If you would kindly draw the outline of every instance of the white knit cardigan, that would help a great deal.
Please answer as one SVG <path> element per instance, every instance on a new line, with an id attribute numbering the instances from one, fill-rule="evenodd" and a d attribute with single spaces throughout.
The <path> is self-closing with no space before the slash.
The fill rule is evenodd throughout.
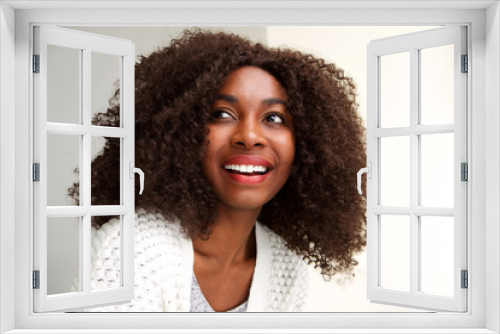
<path id="1" fill-rule="evenodd" d="M 194 256 L 191 239 L 181 232 L 179 224 L 165 221 L 161 215 L 153 214 L 140 210 L 136 212 L 134 249 L 135 257 L 135 297 L 130 303 L 89 309 L 84 311 L 99 312 L 189 312 Z M 302 311 L 308 295 L 309 279 L 307 265 L 298 255 L 286 248 L 284 240 L 262 224 L 256 222 L 257 259 L 248 300 L 247 312 L 295 312 Z M 92 228 L 92 277 L 91 286 L 92 290 L 115 287 L 120 280 L 120 266 L 119 249 L 120 241 L 119 220 L 113 219 L 97 229 Z"/>

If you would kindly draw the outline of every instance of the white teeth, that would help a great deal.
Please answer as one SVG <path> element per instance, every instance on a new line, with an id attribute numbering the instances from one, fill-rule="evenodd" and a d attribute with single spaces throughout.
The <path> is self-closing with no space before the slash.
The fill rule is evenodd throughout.
<path id="1" fill-rule="evenodd" d="M 224 168 L 228 170 L 230 170 L 237 171 L 241 173 L 253 173 L 257 172 L 262 173 L 267 172 L 267 167 L 258 165 L 257 166 L 253 165 L 238 165 L 233 164 L 229 165 L 225 165 Z"/>

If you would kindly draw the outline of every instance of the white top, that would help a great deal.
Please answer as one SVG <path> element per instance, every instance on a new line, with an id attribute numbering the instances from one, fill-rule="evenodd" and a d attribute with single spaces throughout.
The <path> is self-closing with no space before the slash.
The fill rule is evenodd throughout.
<path id="1" fill-rule="evenodd" d="M 135 256 L 135 297 L 130 303 L 96 308 L 85 310 L 95 312 L 189 312 L 191 308 L 191 291 L 193 271 L 194 253 L 191 239 L 181 232 L 179 223 L 166 221 L 160 214 L 151 214 L 139 209 L 136 213 L 134 250 Z M 305 261 L 285 246 L 285 241 L 265 226 L 256 221 L 256 233 L 257 253 L 256 264 L 247 303 L 247 312 L 295 312 L 303 310 L 308 295 L 309 283 L 309 275 Z M 120 260 L 119 256 L 120 234 L 120 220 L 112 219 L 98 229 L 92 228 L 92 277 L 91 286 L 93 290 L 117 286 L 120 279 Z"/>
<path id="2" fill-rule="evenodd" d="M 193 274 L 192 284 L 191 289 L 191 305 L 190 312 L 215 312 L 204 296 L 198 283 L 195 275 Z M 245 312 L 247 307 L 247 300 L 241 304 L 227 311 L 228 312 Z"/>

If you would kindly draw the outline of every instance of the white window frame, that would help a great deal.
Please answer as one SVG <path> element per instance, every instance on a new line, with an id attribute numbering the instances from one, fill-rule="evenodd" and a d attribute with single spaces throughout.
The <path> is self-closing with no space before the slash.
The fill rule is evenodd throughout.
<path id="1" fill-rule="evenodd" d="M 132 330 L 140 325 L 166 333 L 184 332 L 178 328 L 192 328 L 192 333 L 213 332 L 236 332 L 238 328 L 264 333 L 294 332 L 339 333 L 350 327 L 349 333 L 500 333 L 500 231 L 498 222 L 500 218 L 500 112 L 500 12 L 498 1 L 359 1 L 243 1 L 221 2 L 213 1 L 195 2 L 185 1 L 145 2 L 81 1 L 76 4 L 69 2 L 7 0 L 0 3 L 0 132 L 0 295 L 0 333 L 58 333 L 70 333 L 83 328 L 89 333 L 110 333 L 114 329 L 126 329 L 128 333 L 145 333 L 144 329 Z M 31 33 L 33 24 L 84 25 L 360 25 L 420 25 L 463 24 L 468 26 L 469 38 L 470 75 L 468 79 L 469 139 L 469 216 L 468 267 L 470 272 L 468 293 L 469 307 L 467 313 L 399 314 L 388 313 L 380 314 L 355 313 L 349 314 L 216 314 L 204 315 L 182 314 L 33 314 L 31 281 L 32 255 L 32 190 L 31 175 L 32 139 L 30 58 L 32 41 Z M 107 6 L 111 9 L 126 5 L 130 9 L 96 10 Z M 135 8 L 149 8 L 141 11 Z"/>
<path id="2" fill-rule="evenodd" d="M 371 302 L 380 302 L 432 310 L 467 311 L 467 290 L 461 287 L 461 271 L 467 269 L 466 229 L 467 225 L 467 190 L 468 182 L 461 181 L 460 169 L 461 163 L 467 163 L 466 117 L 467 113 L 467 73 L 461 73 L 461 56 L 467 54 L 467 32 L 465 26 L 449 26 L 371 41 L 367 48 L 368 77 L 367 108 L 367 158 L 371 176 L 367 181 L 367 253 L 368 259 L 367 282 L 367 295 Z M 420 122 L 421 108 L 420 102 L 421 96 L 421 50 L 437 47 L 445 45 L 453 45 L 452 66 L 453 70 L 454 104 L 454 121 L 450 124 L 441 124 L 425 125 Z M 453 217 L 453 235 L 452 296 L 446 296 L 428 293 L 421 290 L 422 268 L 422 245 L 420 239 L 421 219 L 426 216 Z M 420 168 L 422 161 L 420 156 L 422 135 L 451 133 L 453 137 L 453 169 L 448 171 L 452 176 L 454 188 L 452 208 L 434 207 L 427 207 L 421 204 L 421 172 Z M 381 274 L 383 267 L 381 256 L 383 245 L 381 241 L 382 217 L 390 215 L 401 215 L 408 218 L 409 291 L 386 288 L 381 285 Z M 381 58 L 388 55 L 401 54 L 403 51 L 409 55 L 408 69 L 409 85 L 409 117 L 407 126 L 395 127 L 382 127 Z M 382 139 L 392 137 L 409 139 L 409 204 L 402 206 L 386 206 L 381 203 L 381 180 Z"/>
<path id="3" fill-rule="evenodd" d="M 63 28 L 43 25 L 34 27 L 34 54 L 39 55 L 39 72 L 32 76 L 35 88 L 33 109 L 34 113 L 34 162 L 40 164 L 40 179 L 33 185 L 34 197 L 34 269 L 39 271 L 39 288 L 34 290 L 34 308 L 36 312 L 77 309 L 110 304 L 130 302 L 134 297 L 134 277 L 133 254 L 135 210 L 134 206 L 135 200 L 133 171 L 135 150 L 134 82 L 135 46 L 131 41 Z M 78 50 L 80 58 L 81 88 L 79 92 L 80 104 L 80 124 L 71 124 L 48 122 L 47 118 L 48 78 L 48 45 Z M 48 295 L 48 258 L 47 245 L 48 219 L 54 217 L 70 217 L 79 219 L 80 262 L 78 266 L 80 290 L 76 292 Z M 48 173 L 47 134 L 58 134 L 79 136 L 80 144 L 80 206 L 47 206 Z M 91 291 L 91 216 L 113 216 L 120 215 L 120 281 L 118 287 L 99 291 Z M 92 52 L 111 55 L 119 59 L 120 97 L 120 127 L 92 126 L 91 93 Z M 120 139 L 120 162 L 115 166 L 120 185 L 120 205 L 92 205 L 90 192 L 91 184 L 91 146 L 92 136 L 110 137 Z"/>

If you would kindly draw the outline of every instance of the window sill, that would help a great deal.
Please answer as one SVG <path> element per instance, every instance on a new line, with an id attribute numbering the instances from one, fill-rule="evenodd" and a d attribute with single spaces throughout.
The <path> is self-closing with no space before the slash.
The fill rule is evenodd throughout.
<path id="1" fill-rule="evenodd" d="M 139 330 L 135 329 L 125 330 L 117 330 L 113 329 L 107 330 L 71 329 L 73 330 L 63 329 L 43 329 L 45 330 L 32 329 L 12 330 L 4 333 L 7 334 L 84 334 L 90 333 L 95 334 L 163 334 L 218 334 L 243 333 L 248 334 L 252 333 L 259 334 L 300 334 L 304 333 L 311 334 L 338 334 L 342 333 L 351 334 L 367 334 L 372 333 L 379 334 L 453 334 L 494 334 L 495 332 L 485 329 L 400 329 L 309 329 L 305 328 L 303 329 L 159 329 Z"/>

